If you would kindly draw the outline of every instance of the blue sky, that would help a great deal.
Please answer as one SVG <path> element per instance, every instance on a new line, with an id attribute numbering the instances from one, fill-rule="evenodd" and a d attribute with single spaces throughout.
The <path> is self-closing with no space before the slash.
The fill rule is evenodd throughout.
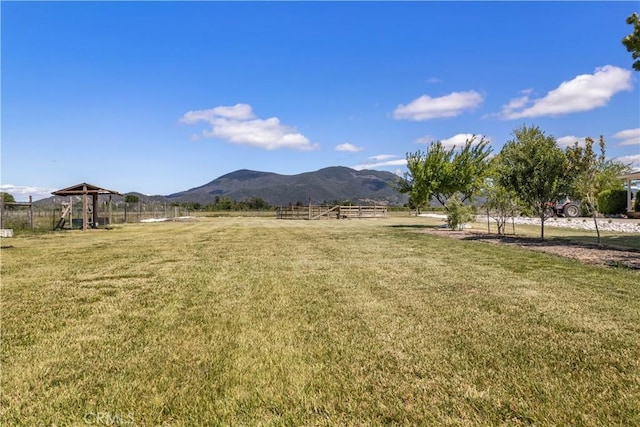
<path id="1" fill-rule="evenodd" d="M 461 144 L 469 134 L 484 135 L 497 153 L 518 125 L 536 125 L 565 145 L 586 136 L 606 136 L 608 155 L 640 168 L 640 74 L 631 70 L 632 58 L 620 41 L 631 29 L 624 19 L 638 9 L 638 2 L 187 2 L 1 2 L 2 132 L 2 188 L 19 199 L 47 197 L 50 191 L 85 182 L 124 192 L 166 195 L 201 185 L 240 168 L 294 175 L 335 165 L 403 172 L 406 153 L 425 149 L 432 140 Z"/>

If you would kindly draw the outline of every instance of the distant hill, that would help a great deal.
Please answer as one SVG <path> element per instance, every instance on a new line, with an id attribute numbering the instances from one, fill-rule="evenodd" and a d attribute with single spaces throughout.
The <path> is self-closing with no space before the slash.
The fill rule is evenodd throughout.
<path id="1" fill-rule="evenodd" d="M 127 195 L 137 195 L 143 204 L 156 203 L 173 203 L 196 202 L 202 204 L 214 203 L 217 196 L 221 198 L 228 197 L 232 200 L 241 201 L 251 198 L 260 198 L 274 206 L 283 206 L 300 202 L 306 205 L 311 197 L 312 203 L 319 204 L 324 202 L 331 203 L 335 201 L 351 201 L 357 204 L 378 204 L 401 205 L 407 202 L 407 196 L 399 193 L 394 186 L 397 176 L 387 171 L 363 170 L 359 171 L 345 167 L 329 167 L 317 171 L 293 175 L 282 175 L 274 173 L 248 170 L 239 170 L 222 176 L 204 185 L 165 196 L 159 195 L 149 196 L 136 192 L 127 193 Z M 38 200 L 35 205 L 42 207 L 60 203 L 61 197 Z M 123 197 L 113 195 L 111 199 L 115 202 L 123 202 Z"/>
<path id="2" fill-rule="evenodd" d="M 390 172 L 369 170 L 358 171 L 345 167 L 329 167 L 317 171 L 293 175 L 281 175 L 276 173 L 240 170 L 224 175 L 202 186 L 166 196 L 169 202 L 197 202 L 203 204 L 214 202 L 216 196 L 225 197 L 239 201 L 258 196 L 272 205 L 286 205 L 297 202 L 308 203 L 310 197 L 314 204 L 328 202 L 350 200 L 355 203 L 369 204 L 374 203 L 397 205 L 405 204 L 408 197 L 397 192 L 394 187 L 396 176 Z"/>

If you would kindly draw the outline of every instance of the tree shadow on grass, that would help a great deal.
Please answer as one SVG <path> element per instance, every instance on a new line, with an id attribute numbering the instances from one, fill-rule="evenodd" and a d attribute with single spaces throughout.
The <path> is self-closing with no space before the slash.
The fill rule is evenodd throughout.
<path id="1" fill-rule="evenodd" d="M 390 225 L 387 227 L 394 228 L 399 228 L 418 229 L 436 229 L 441 227 L 438 225 L 434 225 L 414 224 L 393 224 L 395 225 Z"/>
<path id="2" fill-rule="evenodd" d="M 536 237 L 507 235 L 485 234 L 469 234 L 459 237 L 461 240 L 474 241 L 480 241 L 517 246 L 522 248 L 552 253 L 569 258 L 574 258 L 589 264 L 597 264 L 636 270 L 640 270 L 640 250 L 626 247 L 618 247 L 606 244 L 600 246 L 591 242 L 586 242 L 564 237 L 555 237 L 542 240 Z"/>

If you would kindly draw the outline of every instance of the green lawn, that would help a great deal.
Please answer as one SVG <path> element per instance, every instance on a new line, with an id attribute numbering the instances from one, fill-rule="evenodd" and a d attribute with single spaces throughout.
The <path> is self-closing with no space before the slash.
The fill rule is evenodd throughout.
<path id="1" fill-rule="evenodd" d="M 394 217 L 386 220 L 280 221 L 268 218 L 203 218 L 191 223 L 128 224 L 109 230 L 61 232 L 2 240 L 13 248 L 2 249 L 0 425 L 8 425 L 407 425 L 640 425 L 640 275 L 634 271 L 585 266 L 573 261 L 516 248 L 416 233 L 426 223 L 422 218 Z"/>

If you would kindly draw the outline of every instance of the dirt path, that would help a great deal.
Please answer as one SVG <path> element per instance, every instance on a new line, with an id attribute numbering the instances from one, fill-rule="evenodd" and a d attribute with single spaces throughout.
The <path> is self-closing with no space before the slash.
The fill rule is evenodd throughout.
<path id="1" fill-rule="evenodd" d="M 628 268 L 640 271 L 640 251 L 629 249 L 625 250 L 582 243 L 565 241 L 551 240 L 542 241 L 538 238 L 515 236 L 501 236 L 474 231 L 454 231 L 439 229 L 424 231 L 428 233 L 451 238 L 480 241 L 492 243 L 517 246 L 532 250 L 556 254 L 563 257 L 576 259 L 586 264 L 619 267 Z"/>

